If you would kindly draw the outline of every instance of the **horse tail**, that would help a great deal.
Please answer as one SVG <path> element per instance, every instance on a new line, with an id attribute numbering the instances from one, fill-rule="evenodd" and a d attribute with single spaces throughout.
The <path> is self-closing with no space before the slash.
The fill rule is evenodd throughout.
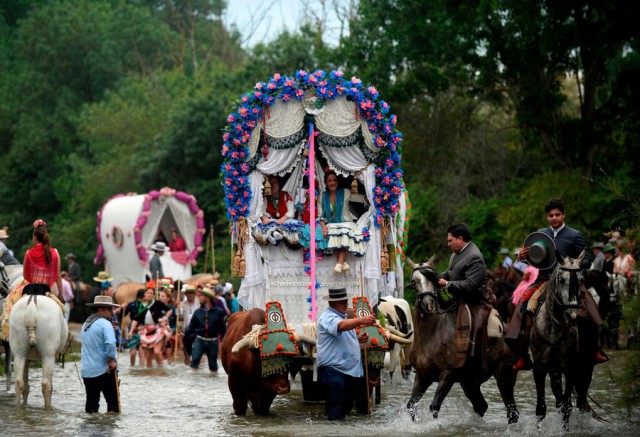
<path id="1" fill-rule="evenodd" d="M 36 296 L 30 296 L 27 305 L 25 312 L 25 325 L 27 329 L 29 344 L 34 347 L 37 343 L 36 333 L 37 321 L 37 314 Z"/>

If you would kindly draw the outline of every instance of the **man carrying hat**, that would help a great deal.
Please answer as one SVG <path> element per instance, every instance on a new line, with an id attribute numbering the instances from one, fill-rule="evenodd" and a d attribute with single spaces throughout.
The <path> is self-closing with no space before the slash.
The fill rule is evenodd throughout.
<path id="1" fill-rule="evenodd" d="M 90 307 L 95 307 L 96 311 L 88 317 L 82 327 L 81 336 L 82 341 L 81 358 L 81 375 L 83 379 L 86 393 L 85 412 L 90 413 L 97 413 L 99 409 L 100 394 L 102 393 L 107 403 L 107 412 L 120 413 L 119 398 L 117 383 L 116 340 L 113 326 L 111 322 L 114 309 L 119 307 L 110 296 L 95 296 L 93 303 L 86 303 Z"/>
<path id="2" fill-rule="evenodd" d="M 559 199 L 550 199 L 544 207 L 549 227 L 541 229 L 527 237 L 523 248 L 518 255 L 519 260 L 527 261 L 540 269 L 538 277 L 532 286 L 524 294 L 520 304 L 522 309 L 517 307 L 506 334 L 506 339 L 519 355 L 513 370 L 527 370 L 531 368 L 531 361 L 528 355 L 528 344 L 530 325 L 526 322 L 523 336 L 519 337 L 523 317 L 518 317 L 527 310 L 535 312 L 535 306 L 528 302 L 531 297 L 532 303 L 536 302 L 551 274 L 556 264 L 555 251 L 564 257 L 570 257 L 576 259 L 585 251 L 585 256 L 582 261 L 581 268 L 588 269 L 592 263 L 586 251 L 586 244 L 582 232 L 569 227 L 565 223 L 565 207 L 563 201 Z M 595 355 L 595 364 L 606 362 L 608 358 L 601 348 L 600 341 L 600 333 L 602 322 L 597 306 L 585 286 L 581 284 L 580 288 L 581 300 L 594 326 L 594 339 L 598 344 L 598 350 Z"/>
<path id="3" fill-rule="evenodd" d="M 322 297 L 329 302 L 329 308 L 325 310 L 318 320 L 317 325 L 318 338 L 317 343 L 317 356 L 318 378 L 326 393 L 326 414 L 329 420 L 344 420 L 345 416 L 352 408 L 358 390 L 365 389 L 364 375 L 359 342 L 368 342 L 368 335 L 364 331 L 360 336 L 356 335 L 355 329 L 362 326 L 369 326 L 377 323 L 374 314 L 359 318 L 347 319 L 348 300 L 351 296 L 347 292 L 345 288 L 339 289 L 330 289 L 328 295 Z M 366 406 L 357 409 L 367 411 Z"/>

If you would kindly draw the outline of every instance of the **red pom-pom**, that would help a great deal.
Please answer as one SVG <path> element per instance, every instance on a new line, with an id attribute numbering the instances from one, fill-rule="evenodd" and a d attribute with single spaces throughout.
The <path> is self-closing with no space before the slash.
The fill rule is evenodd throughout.
<path id="1" fill-rule="evenodd" d="M 295 337 L 293 334 L 289 336 L 289 339 L 293 342 L 295 341 Z"/>
<path id="2" fill-rule="evenodd" d="M 359 335 L 360 334 L 360 330 L 358 327 L 356 330 L 356 334 Z"/>
<path id="3" fill-rule="evenodd" d="M 277 344 L 276 349 L 278 351 L 282 351 L 284 348 L 282 344 Z"/>
<path id="4" fill-rule="evenodd" d="M 375 346 L 376 345 L 378 344 L 378 339 L 374 337 L 374 338 L 371 339 L 371 344 Z"/>
<path id="5" fill-rule="evenodd" d="M 263 336 L 263 341 L 267 341 L 268 340 L 268 336 L 266 335 Z"/>

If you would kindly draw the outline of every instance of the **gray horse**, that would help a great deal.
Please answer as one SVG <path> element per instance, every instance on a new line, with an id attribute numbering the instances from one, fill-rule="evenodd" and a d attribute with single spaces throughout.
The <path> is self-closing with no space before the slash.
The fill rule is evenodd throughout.
<path id="1" fill-rule="evenodd" d="M 546 374 L 550 375 L 552 391 L 556 399 L 556 407 L 560 408 L 565 424 L 569 421 L 572 408 L 571 395 L 574 388 L 577 394 L 576 406 L 583 411 L 591 410 L 586 399 L 591 382 L 594 365 L 595 343 L 588 338 L 592 330 L 589 325 L 590 321 L 581 315 L 582 305 L 580 301 L 580 284 L 584 278 L 579 267 L 584 255 L 584 251 L 578 259 L 558 257 L 563 261 L 555 267 L 546 288 L 546 297 L 536 314 L 531 334 L 531 348 L 534 362 L 533 371 L 537 394 L 536 415 L 540 421 L 546 416 L 545 388 Z M 562 375 L 565 379 L 564 389 L 562 385 Z"/>
<path id="2" fill-rule="evenodd" d="M 436 285 L 436 274 L 433 268 L 434 256 L 428 262 L 418 265 L 408 259 L 408 263 L 413 269 L 411 286 L 416 289 L 416 302 L 413 316 L 414 322 L 414 340 L 410 355 L 411 365 L 417 370 L 412 392 L 407 408 L 415 421 L 416 405 L 432 383 L 437 382 L 438 384 L 430 409 L 435 419 L 438 415 L 441 405 L 455 382 L 459 382 L 466 396 L 471 402 L 476 413 L 483 416 L 489 407 L 481 392 L 481 385 L 493 375 L 496 379 L 500 393 L 507 410 L 508 423 L 516 423 L 520 417 L 514 398 L 514 389 L 517 373 L 513 370 L 514 356 L 502 338 L 490 338 L 486 355 L 487 365 L 486 372 L 469 362 L 457 369 L 455 365 L 456 353 L 456 311 L 441 308 Z"/>

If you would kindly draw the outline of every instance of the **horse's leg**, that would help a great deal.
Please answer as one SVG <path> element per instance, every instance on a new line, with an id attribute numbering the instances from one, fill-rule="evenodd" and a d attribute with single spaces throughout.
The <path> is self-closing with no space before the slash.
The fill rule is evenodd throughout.
<path id="1" fill-rule="evenodd" d="M 45 410 L 50 410 L 52 406 L 51 402 L 52 394 L 52 377 L 55 364 L 55 357 L 56 356 L 52 355 L 47 357 L 43 357 L 42 362 L 42 379 L 41 384 Z"/>
<path id="2" fill-rule="evenodd" d="M 574 376 L 570 373 L 565 374 L 565 389 L 562 397 L 562 401 L 560 409 L 563 419 L 565 429 L 568 429 L 568 426 L 572 410 L 572 403 L 571 398 L 573 390 L 574 384 Z"/>
<path id="3" fill-rule="evenodd" d="M 6 389 L 7 393 L 10 390 L 11 386 L 11 374 L 12 376 L 11 367 L 11 362 L 12 356 L 9 342 L 5 342 L 4 344 L 6 361 L 5 363 L 6 385 Z"/>
<path id="4" fill-rule="evenodd" d="M 433 414 L 433 418 L 437 418 L 439 413 L 440 408 L 444 400 L 448 394 L 454 383 L 452 372 L 445 372 L 438 383 L 438 386 L 434 395 L 434 397 L 430 406 L 430 410 Z"/>
<path id="5" fill-rule="evenodd" d="M 538 421 L 542 421 L 546 415 L 546 409 L 547 411 L 545 396 L 546 370 L 539 366 L 534 365 L 533 372 L 534 379 L 536 387 L 537 400 L 536 407 L 536 414 Z"/>
<path id="6" fill-rule="evenodd" d="M 425 378 L 421 377 L 420 373 L 416 373 L 412 393 L 407 405 L 407 409 L 411 415 L 412 420 L 415 421 L 416 405 L 422 397 L 431 384 L 431 382 Z"/>
<path id="7" fill-rule="evenodd" d="M 16 394 L 16 406 L 19 406 L 24 393 L 25 385 L 25 378 L 26 358 L 23 356 L 15 356 L 14 361 L 16 376 L 15 388 Z M 24 397 L 24 401 L 26 404 L 26 397 Z"/>
<path id="8" fill-rule="evenodd" d="M 500 365 L 501 369 L 494 374 L 495 379 L 504 404 L 507 410 L 508 424 L 517 423 L 519 419 L 519 412 L 517 408 L 514 396 L 514 389 L 517 378 L 517 373 L 510 368 L 509 364 L 512 360 L 506 360 Z"/>
<path id="9" fill-rule="evenodd" d="M 476 381 L 471 382 L 467 381 L 465 382 L 459 382 L 466 396 L 471 402 L 474 410 L 479 416 L 483 417 L 486 412 L 488 405 L 484 397 L 481 392 L 480 387 L 480 383 Z"/>
<path id="10" fill-rule="evenodd" d="M 562 374 L 560 370 L 556 368 L 549 369 L 549 374 L 551 389 L 556 401 L 556 408 L 561 408 L 563 401 Z"/>

